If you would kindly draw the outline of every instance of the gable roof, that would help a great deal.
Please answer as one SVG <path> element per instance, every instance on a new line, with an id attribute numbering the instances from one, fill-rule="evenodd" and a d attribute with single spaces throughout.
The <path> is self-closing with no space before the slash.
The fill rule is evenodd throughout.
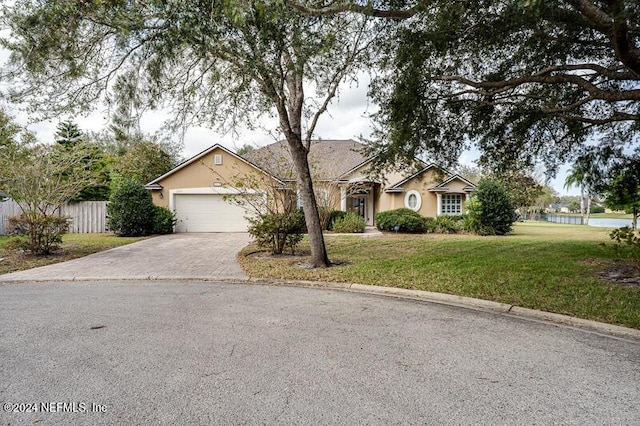
<path id="1" fill-rule="evenodd" d="M 468 185 L 464 189 L 472 190 L 477 186 L 471 182 L 458 174 L 453 174 L 449 171 L 441 167 L 434 163 L 430 163 L 424 168 L 415 173 L 392 185 L 391 185 L 384 190 L 387 192 L 395 192 L 402 191 L 402 185 L 431 169 L 434 168 L 438 169 L 445 174 L 451 176 L 445 180 L 437 185 L 430 189 L 430 191 L 440 189 L 444 189 L 447 184 L 457 179 Z"/>
<path id="2" fill-rule="evenodd" d="M 239 160 L 262 172 L 263 172 L 280 183 L 284 183 L 280 179 L 263 169 L 219 144 L 214 144 L 214 145 L 184 161 L 169 171 L 145 185 L 145 188 L 150 189 L 161 189 L 159 182 L 169 176 L 191 164 L 201 159 L 215 150 L 219 149 Z"/>
<path id="3" fill-rule="evenodd" d="M 394 189 L 398 189 L 407 182 L 411 180 L 429 170 L 433 168 L 441 169 L 440 170 L 445 173 L 449 172 L 433 163 L 429 163 L 426 167 L 409 176 L 394 184 L 393 184 L 386 188 L 387 191 L 393 191 Z"/>
<path id="4" fill-rule="evenodd" d="M 454 180 L 458 179 L 459 180 L 466 184 L 470 188 L 475 188 L 476 186 L 475 184 L 458 174 L 455 174 L 450 177 L 433 188 L 432 189 L 444 188 L 445 186 Z"/>
<path id="5" fill-rule="evenodd" d="M 311 142 L 309 153 L 309 164 L 315 179 L 324 180 L 335 180 L 366 162 L 370 159 L 363 154 L 365 145 L 353 140 L 315 140 Z M 287 141 L 281 141 L 256 149 L 246 154 L 245 158 L 259 167 L 282 180 L 295 180 L 295 170 Z"/>

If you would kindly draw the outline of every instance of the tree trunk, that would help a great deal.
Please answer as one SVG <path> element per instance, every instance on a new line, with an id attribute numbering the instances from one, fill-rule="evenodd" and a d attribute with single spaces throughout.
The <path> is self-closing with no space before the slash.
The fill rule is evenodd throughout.
<path id="1" fill-rule="evenodd" d="M 585 200 L 585 188 L 584 183 L 581 183 L 580 189 L 581 191 L 580 210 L 581 215 L 583 218 L 584 220 L 585 212 L 585 207 L 586 203 Z"/>
<path id="2" fill-rule="evenodd" d="M 639 213 L 638 208 L 639 207 L 633 206 L 632 212 L 633 216 L 632 223 L 632 228 L 635 230 L 637 230 L 637 221 Z"/>
<path id="3" fill-rule="evenodd" d="M 312 179 L 308 159 L 308 152 L 303 146 L 301 140 L 290 140 L 287 138 L 294 164 L 296 168 L 298 189 L 302 200 L 303 207 L 311 248 L 311 263 L 313 267 L 329 267 L 330 265 L 324 241 L 317 203 L 315 198 Z"/>
<path id="4" fill-rule="evenodd" d="M 591 191 L 587 192 L 587 201 L 586 206 L 585 219 L 584 224 L 587 225 L 588 225 L 590 217 L 591 201 L 591 196 L 590 192 Z"/>

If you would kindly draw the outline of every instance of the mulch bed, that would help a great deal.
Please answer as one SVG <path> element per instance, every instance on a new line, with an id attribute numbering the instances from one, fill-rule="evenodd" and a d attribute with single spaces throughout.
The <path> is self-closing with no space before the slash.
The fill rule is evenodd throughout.
<path id="1" fill-rule="evenodd" d="M 624 286 L 640 288 L 640 265 L 636 264 L 622 263 L 616 263 L 597 273 L 597 275 L 602 279 Z"/>

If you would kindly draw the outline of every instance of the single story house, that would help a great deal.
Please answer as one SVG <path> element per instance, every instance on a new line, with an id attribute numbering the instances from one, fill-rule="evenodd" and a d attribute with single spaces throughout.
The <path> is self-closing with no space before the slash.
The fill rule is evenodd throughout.
<path id="1" fill-rule="evenodd" d="M 261 194 L 261 183 L 274 185 L 285 190 L 293 191 L 295 187 L 295 175 L 286 140 L 247 152 L 243 157 L 220 145 L 215 145 L 194 156 L 146 185 L 156 205 L 167 207 L 175 212 L 177 220 L 176 232 L 242 232 L 247 230 L 247 209 L 228 200 L 230 195 L 239 196 Z M 352 140 L 318 140 L 311 143 L 309 161 L 318 198 L 326 199 L 332 209 L 355 212 L 364 218 L 368 225 L 374 225 L 375 213 L 405 207 L 428 217 L 463 214 L 471 192 L 475 189 L 475 184 L 434 164 L 429 164 L 416 160 L 414 167 L 407 170 L 385 172 L 381 177 L 372 177 L 369 172 L 372 159 L 365 156 L 362 144 Z M 255 178 L 242 180 L 240 176 L 252 176 Z"/>

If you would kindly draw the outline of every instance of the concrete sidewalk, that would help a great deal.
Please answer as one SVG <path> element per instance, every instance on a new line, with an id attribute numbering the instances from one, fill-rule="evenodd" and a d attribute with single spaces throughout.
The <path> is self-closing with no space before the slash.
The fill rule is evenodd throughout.
<path id="1" fill-rule="evenodd" d="M 245 280 L 247 277 L 236 261 L 236 254 L 251 241 L 247 233 L 208 233 L 206 234 L 174 234 L 155 237 L 70 261 L 8 274 L 0 275 L 0 282 L 15 281 L 75 280 L 127 280 L 144 279 Z"/>

